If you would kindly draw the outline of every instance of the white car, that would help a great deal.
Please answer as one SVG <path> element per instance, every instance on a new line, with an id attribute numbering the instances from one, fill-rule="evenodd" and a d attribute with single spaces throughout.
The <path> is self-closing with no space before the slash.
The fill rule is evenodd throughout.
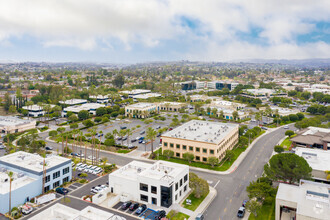
<path id="1" fill-rule="evenodd" d="M 97 187 L 93 187 L 91 190 L 92 193 L 97 193 L 103 190 L 101 187 L 95 186 Z"/>
<path id="2" fill-rule="evenodd" d="M 96 169 L 93 171 L 93 174 L 98 175 L 96 174 L 102 173 L 102 169 L 100 168 Z"/>
<path id="3" fill-rule="evenodd" d="M 290 126 L 286 125 L 285 124 L 284 129 L 288 129 L 289 127 Z"/>
<path id="4" fill-rule="evenodd" d="M 141 137 L 137 137 L 136 140 L 140 140 Z"/>

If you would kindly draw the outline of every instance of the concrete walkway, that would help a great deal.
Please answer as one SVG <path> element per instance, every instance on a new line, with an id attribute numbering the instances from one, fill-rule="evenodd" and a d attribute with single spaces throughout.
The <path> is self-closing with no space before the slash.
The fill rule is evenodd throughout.
<path id="1" fill-rule="evenodd" d="M 209 193 L 202 203 L 199 206 L 190 216 L 189 220 L 195 220 L 196 216 L 200 213 L 204 213 L 204 212 L 208 207 L 214 199 L 216 197 L 217 193 L 216 189 L 212 187 L 209 187 L 210 190 Z"/>

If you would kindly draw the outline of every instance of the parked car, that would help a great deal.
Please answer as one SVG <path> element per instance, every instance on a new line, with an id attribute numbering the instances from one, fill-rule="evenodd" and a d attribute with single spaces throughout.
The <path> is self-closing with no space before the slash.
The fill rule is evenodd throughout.
<path id="1" fill-rule="evenodd" d="M 158 211 L 158 212 L 155 217 L 156 220 L 159 220 L 165 217 L 166 217 L 166 213 L 165 210 L 162 210 Z"/>
<path id="2" fill-rule="evenodd" d="M 127 210 L 129 208 L 132 203 L 133 202 L 124 202 L 121 207 L 122 210 Z"/>
<path id="3" fill-rule="evenodd" d="M 34 210 L 33 207 L 27 205 L 23 205 L 21 209 L 22 214 L 27 215 L 29 214 Z"/>
<path id="4" fill-rule="evenodd" d="M 261 129 L 266 130 L 267 130 L 269 129 L 265 127 L 261 127 Z"/>
<path id="5" fill-rule="evenodd" d="M 129 210 L 132 211 L 136 210 L 139 206 L 139 203 L 134 203 L 130 205 Z"/>
<path id="6" fill-rule="evenodd" d="M 141 141 L 140 139 L 138 143 L 140 144 L 144 142 L 143 139 Z"/>
<path id="7" fill-rule="evenodd" d="M 5 146 L 4 145 L 0 145 L 0 149 L 5 149 Z"/>
<path id="8" fill-rule="evenodd" d="M 160 129 L 161 127 L 162 126 L 157 126 L 156 129 Z"/>
<path id="9" fill-rule="evenodd" d="M 288 129 L 289 127 L 290 126 L 286 125 L 285 124 L 284 129 Z"/>
<path id="10" fill-rule="evenodd" d="M 92 187 L 91 190 L 92 193 L 97 193 L 103 190 L 103 189 L 97 186 L 96 187 Z"/>
<path id="11" fill-rule="evenodd" d="M 156 136 L 156 137 L 160 137 L 161 135 L 159 132 Z"/>
<path id="12" fill-rule="evenodd" d="M 80 167 L 82 164 L 83 163 L 78 163 L 77 162 L 76 167 Z"/>
<path id="13" fill-rule="evenodd" d="M 136 137 L 136 140 L 140 140 L 141 137 Z"/>
<path id="14" fill-rule="evenodd" d="M 124 136 L 122 140 L 124 141 L 128 140 L 127 139 L 126 135 L 125 138 Z"/>
<path id="15" fill-rule="evenodd" d="M 138 207 L 135 213 L 135 214 L 139 215 L 143 213 L 147 208 L 148 207 L 144 204 L 143 204 L 139 207 Z"/>
<path id="16" fill-rule="evenodd" d="M 68 190 L 62 187 L 58 187 L 57 189 L 56 187 L 56 191 L 57 193 L 65 195 L 66 194 L 69 192 Z"/>
<path id="17" fill-rule="evenodd" d="M 196 216 L 195 220 L 204 220 L 204 215 L 201 213 L 200 213 Z"/>
<path id="18" fill-rule="evenodd" d="M 45 150 L 53 150 L 53 148 L 49 146 L 47 146 L 46 145 Z"/>
<path id="19" fill-rule="evenodd" d="M 125 126 L 122 126 L 119 128 L 123 130 L 126 129 L 128 128 Z"/>
<path id="20" fill-rule="evenodd" d="M 237 213 L 237 217 L 242 218 L 244 217 L 245 213 L 245 208 L 244 207 L 240 207 Z"/>
<path id="21" fill-rule="evenodd" d="M 78 156 L 78 153 L 72 152 L 71 155 L 74 156 Z"/>
<path id="22" fill-rule="evenodd" d="M 138 141 L 136 139 L 132 139 L 131 141 L 132 143 Z"/>
<path id="23" fill-rule="evenodd" d="M 140 134 L 141 135 L 145 134 L 145 131 L 141 131 Z"/>

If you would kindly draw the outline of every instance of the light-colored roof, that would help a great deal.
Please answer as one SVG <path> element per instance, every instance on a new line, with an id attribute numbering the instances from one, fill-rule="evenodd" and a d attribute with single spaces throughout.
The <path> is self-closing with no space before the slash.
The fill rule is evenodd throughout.
<path id="1" fill-rule="evenodd" d="M 78 105 L 70 106 L 63 109 L 63 110 L 67 112 L 69 111 L 78 113 L 76 112 L 78 112 L 82 110 L 85 110 L 90 111 L 92 109 L 97 109 L 101 107 L 105 107 L 105 105 L 104 104 L 96 103 L 84 103 L 86 104 Z"/>
<path id="2" fill-rule="evenodd" d="M 59 101 L 59 103 L 69 105 L 74 105 L 81 104 L 87 102 L 87 100 L 83 99 L 69 99 L 71 100 Z"/>
<path id="3" fill-rule="evenodd" d="M 167 132 L 162 135 L 164 137 L 183 139 L 194 141 L 205 142 L 213 144 L 220 144 L 225 137 L 234 129 L 238 129 L 238 124 L 226 123 L 212 122 L 208 121 L 192 120 L 172 130 Z"/>
<path id="4" fill-rule="evenodd" d="M 44 158 L 37 154 L 33 154 L 22 151 L 20 151 L 0 157 L 0 167 L 2 162 L 4 162 L 8 164 L 13 164 L 11 165 L 17 166 L 30 170 L 38 172 L 42 172 L 43 170 L 43 164 Z M 61 164 L 68 161 L 72 161 L 70 159 L 54 155 L 51 155 L 45 158 L 45 160 L 47 169 L 48 169 Z"/>
<path id="5" fill-rule="evenodd" d="M 330 215 L 330 202 L 329 198 L 330 194 L 330 187 L 328 184 L 324 184 L 305 180 L 301 180 L 299 186 L 292 185 L 280 183 L 276 197 L 276 200 L 282 200 L 291 202 L 296 203 L 297 207 L 297 215 L 300 215 L 308 217 L 312 219 L 328 220 Z"/>
<path id="6" fill-rule="evenodd" d="M 125 106 L 128 108 L 134 108 L 141 109 L 151 107 L 149 108 L 154 107 L 156 107 L 156 105 L 152 103 L 147 103 L 139 102 L 141 103 L 136 103 L 131 105 Z"/>
<path id="7" fill-rule="evenodd" d="M 23 106 L 23 110 L 24 109 L 32 111 L 41 111 L 45 108 L 38 105 L 34 105 L 36 104 L 28 106 Z M 52 108 L 56 105 L 50 105 L 51 109 Z M 46 103 L 45 105 L 47 105 Z"/>
<path id="8" fill-rule="evenodd" d="M 250 93 L 257 95 L 260 95 L 271 94 L 275 93 L 275 90 L 271 89 L 268 89 L 262 88 L 260 89 L 246 89 L 247 92 Z"/>
<path id="9" fill-rule="evenodd" d="M 125 178 L 136 180 L 137 180 L 138 176 L 142 171 L 147 169 L 151 167 L 153 165 L 148 163 L 137 161 L 133 161 L 128 164 L 122 167 L 109 175 L 112 176 L 119 176 Z"/>
<path id="10" fill-rule="evenodd" d="M 107 95 L 100 95 L 94 96 L 96 95 L 93 95 L 89 96 L 89 98 L 96 99 L 107 99 L 110 97 Z"/>
<path id="11" fill-rule="evenodd" d="M 136 95 L 146 93 L 150 93 L 151 91 L 152 90 L 137 89 L 129 91 L 128 90 L 122 91 L 119 92 L 122 93 L 130 95 Z"/>
<path id="12" fill-rule="evenodd" d="M 10 188 L 10 183 L 8 173 L 9 171 L 13 172 L 12 180 L 12 185 L 11 187 L 12 191 L 13 191 L 32 182 L 36 181 L 36 179 L 32 178 L 21 173 L 14 172 L 10 170 L 4 169 L 6 168 L 1 167 L 1 163 L 0 166 L 0 194 L 5 194 L 9 192 Z"/>
<path id="13" fill-rule="evenodd" d="M 271 106 L 273 107 L 270 107 L 271 110 L 275 112 L 277 109 L 278 111 L 278 113 L 281 114 L 287 114 L 285 115 L 291 114 L 295 114 L 300 112 L 300 110 L 298 109 L 292 109 L 277 107 Z"/>
<path id="14" fill-rule="evenodd" d="M 134 98 L 137 99 L 146 99 L 156 97 L 161 97 L 161 94 L 159 93 L 145 93 L 147 94 L 143 94 L 135 95 Z"/>
<path id="15" fill-rule="evenodd" d="M 319 149 L 306 148 L 296 147 L 295 150 L 295 154 L 304 158 L 311 167 L 314 170 L 318 170 L 323 171 L 330 170 L 330 151 L 327 151 Z"/>
<path id="16" fill-rule="evenodd" d="M 32 121 L 33 123 L 33 120 L 21 119 L 16 117 L 8 116 L 0 116 L 0 126 L 4 127 L 9 126 L 17 126 L 31 123 Z"/>

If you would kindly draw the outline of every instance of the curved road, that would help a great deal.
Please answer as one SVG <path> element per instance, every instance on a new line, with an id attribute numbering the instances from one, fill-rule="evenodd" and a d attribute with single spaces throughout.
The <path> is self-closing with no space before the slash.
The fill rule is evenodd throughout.
<path id="1" fill-rule="evenodd" d="M 251 181 L 255 180 L 263 174 L 263 167 L 269 160 L 273 151 L 273 147 L 283 138 L 284 138 L 286 129 L 282 127 L 263 136 L 257 141 L 235 171 L 229 174 L 220 174 L 210 173 L 207 171 L 192 171 L 208 181 L 211 186 L 215 187 L 218 193 L 214 200 L 204 213 L 206 219 L 225 219 L 223 220 L 232 219 L 237 219 L 236 214 L 238 209 L 241 205 L 242 201 L 247 198 L 247 194 L 245 190 Z M 107 157 L 109 162 L 122 166 L 136 159 L 106 152 L 100 152 L 100 157 Z M 51 146 L 55 149 L 61 147 L 61 144 L 50 142 L 47 145 Z M 39 135 L 43 138 L 48 137 L 47 133 L 41 134 Z M 294 126 L 290 124 L 289 129 L 294 130 Z M 90 155 L 89 149 L 87 154 Z"/>

